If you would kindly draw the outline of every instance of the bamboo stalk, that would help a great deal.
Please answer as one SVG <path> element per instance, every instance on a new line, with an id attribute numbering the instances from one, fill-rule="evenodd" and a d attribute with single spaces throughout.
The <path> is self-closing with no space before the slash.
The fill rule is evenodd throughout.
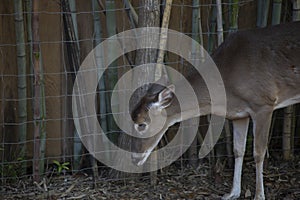
<path id="1" fill-rule="evenodd" d="M 217 23 L 216 20 L 217 10 L 215 6 L 214 6 L 210 9 L 212 9 L 212 16 L 210 18 L 210 28 L 208 38 L 208 51 L 210 55 L 213 51 L 215 46 L 215 40 L 216 24 Z"/>
<path id="2" fill-rule="evenodd" d="M 193 0 L 192 20 L 192 39 L 196 40 L 198 43 L 200 40 L 200 35 L 199 30 L 201 30 L 201 28 L 199 28 L 201 25 L 201 20 L 199 20 L 200 16 L 200 7 L 199 0 Z M 189 162 L 190 165 L 194 168 L 196 168 L 198 163 L 197 143 L 197 137 L 195 137 L 193 141 L 188 150 Z M 201 49 L 196 49 L 196 45 L 192 45 L 192 59 L 193 59 L 197 62 Z M 184 132 L 189 131 L 191 125 L 192 127 L 193 125 L 190 119 L 187 123 L 189 127 L 184 128 Z"/>
<path id="3" fill-rule="evenodd" d="M 70 15 L 72 8 L 72 13 L 76 13 L 76 8 L 75 1 L 63 0 L 62 3 L 62 8 L 64 12 L 64 18 L 65 32 L 66 40 L 73 41 L 67 45 L 69 63 L 73 68 L 69 71 L 77 72 L 79 68 L 80 62 L 80 52 L 78 40 L 76 33 L 78 32 L 77 27 L 77 22 L 76 15 Z M 74 161 L 73 165 L 74 169 L 79 169 L 81 164 L 82 157 L 78 156 L 83 152 L 81 141 L 75 129 L 74 136 Z M 94 187 L 96 182 L 98 178 L 98 168 L 96 160 L 93 156 L 89 156 L 93 172 Z M 93 125 L 95 124 L 90 124 L 88 119 L 86 117 L 82 122 L 77 125 L 80 126 L 89 133 L 91 129 L 94 130 Z M 83 103 L 84 99 L 82 97 L 78 97 L 75 101 L 75 105 L 84 105 Z M 84 87 L 87 84 L 83 80 L 79 79 L 81 85 Z M 86 107 L 82 109 L 84 113 L 88 110 Z M 72 114 L 79 115 L 76 112 Z M 95 145 L 93 142 L 89 145 Z M 74 112 L 78 111 L 75 108 Z M 92 154 L 95 152 L 88 152 Z M 75 77 L 73 77 L 74 82 Z"/>
<path id="4" fill-rule="evenodd" d="M 273 0 L 272 18 L 272 25 L 275 25 L 280 23 L 281 13 L 282 4 L 282 0 Z"/>
<path id="5" fill-rule="evenodd" d="M 232 137 L 232 133 L 230 129 L 230 124 L 228 120 L 225 121 L 225 125 L 224 129 L 225 128 L 224 130 L 226 139 L 226 153 L 228 158 L 227 159 L 227 163 L 229 168 L 232 168 L 234 163 L 233 156 L 233 152 L 232 143 L 233 139 Z"/>
<path id="6" fill-rule="evenodd" d="M 216 0 L 217 16 L 217 27 L 218 43 L 218 47 L 222 42 L 223 44 L 224 39 L 223 34 L 223 26 L 222 11 L 222 1 L 220 0 Z"/>
<path id="7" fill-rule="evenodd" d="M 198 23 L 199 31 L 198 29 L 199 37 L 199 41 L 198 41 L 203 48 L 204 50 L 203 44 L 204 46 L 203 40 L 203 36 L 202 25 L 201 10 L 200 4 L 199 2 L 198 15 Z M 203 59 L 204 55 L 204 53 L 205 52 L 201 51 L 201 56 Z"/>
<path id="8" fill-rule="evenodd" d="M 155 75 L 155 80 L 156 80 L 160 79 L 162 75 L 167 75 L 167 73 L 166 69 L 162 64 L 164 63 L 164 59 L 165 51 L 163 50 L 166 46 L 167 42 L 167 29 L 169 25 L 169 22 L 172 5 L 172 0 L 166 0 L 166 2 L 163 16 L 161 28 L 162 28 L 161 30 L 159 44 L 159 49 L 156 68 Z"/>
<path id="9" fill-rule="evenodd" d="M 107 124 L 106 111 L 105 90 L 105 74 L 104 74 L 100 77 L 100 70 L 98 70 L 98 78 L 101 78 L 100 80 L 98 84 L 99 92 L 99 98 L 100 104 L 99 102 L 100 123 L 101 127 L 105 134 L 106 132 L 107 134 Z M 100 9 L 99 5 L 96 0 L 92 0 L 93 4 L 93 8 L 94 32 L 95 43 L 94 46 L 96 46 L 101 43 L 103 32 L 101 24 L 100 15 L 101 14 L 97 13 Z M 104 66 L 103 65 L 103 61 L 104 57 L 103 52 L 98 52 L 97 50 L 96 55 L 96 65 L 100 67 Z M 107 153 L 105 158 L 109 159 L 110 154 L 108 153 Z M 106 143 L 103 145 L 107 145 Z M 108 147 L 105 148 L 108 149 Z"/>
<path id="10" fill-rule="evenodd" d="M 40 76 L 41 84 L 40 89 L 41 89 L 40 108 L 41 113 L 40 122 L 40 161 L 39 168 L 40 174 L 43 174 L 45 169 L 45 161 L 46 143 L 46 127 L 45 122 L 46 116 L 46 112 L 45 93 L 44 81 L 43 70 L 42 53 L 40 50 Z"/>
<path id="11" fill-rule="evenodd" d="M 40 119 L 41 115 L 40 106 L 40 102 L 41 92 L 40 87 L 41 83 L 40 72 L 40 56 L 39 35 L 39 17 L 38 12 L 39 4 L 39 0 L 33 0 L 33 15 L 32 19 L 33 39 L 33 55 L 34 77 L 34 129 L 34 140 L 33 171 L 33 178 L 35 181 L 39 181 L 40 177 L 39 164 L 40 160 Z"/>
<path id="12" fill-rule="evenodd" d="M 75 32 L 73 23 L 75 22 L 74 18 L 72 19 L 70 8 L 68 0 L 63 0 L 62 3 L 62 9 L 64 13 L 63 18 L 64 27 L 65 35 L 65 39 L 68 41 L 73 41 L 69 43 L 68 42 L 66 47 L 67 51 L 67 55 L 70 68 L 67 69 L 72 72 L 73 72 L 72 80 L 72 84 L 75 80 L 75 75 L 79 68 L 80 64 L 80 54 L 79 45 L 75 43 L 78 42 Z M 73 138 L 73 161 L 72 165 L 74 170 L 78 170 L 80 167 L 80 162 L 81 158 L 80 154 L 82 153 L 82 144 L 76 129 L 74 129 Z M 78 97 L 78 101 L 80 102 L 82 98 Z M 69 104 L 65 106 L 70 106 L 69 109 L 73 109 L 72 108 Z M 86 124 L 82 123 L 78 124 L 83 126 Z"/>
<path id="13" fill-rule="evenodd" d="M 27 11 L 26 18 L 26 22 L 27 28 L 26 26 L 27 34 L 27 41 L 29 45 L 29 62 L 30 74 L 33 74 L 33 63 L 32 44 L 33 46 L 32 41 L 32 13 L 31 15 L 32 9 L 32 0 L 26 0 L 26 13 Z M 32 76 L 30 76 L 30 80 L 29 82 L 31 83 L 30 88 L 33 88 L 33 80 Z M 33 96 L 33 92 L 31 89 L 31 96 Z"/>
<path id="14" fill-rule="evenodd" d="M 116 142 L 118 140 L 117 136 L 119 135 L 113 132 L 118 131 L 118 128 L 114 121 L 111 111 L 113 110 L 117 111 L 119 107 L 119 103 L 117 99 L 118 98 L 111 99 L 111 93 L 114 89 L 114 87 L 118 80 L 118 71 L 116 67 L 118 63 L 114 62 L 109 66 L 107 73 L 107 90 L 111 91 L 107 94 L 106 98 L 107 102 L 113 101 L 110 103 L 111 107 L 109 107 L 109 103 L 105 104 L 108 106 L 107 109 L 108 112 L 111 113 L 108 117 L 108 130 L 113 133 L 108 135 L 110 139 Z M 115 5 L 115 1 L 113 0 L 106 0 L 106 15 L 107 35 L 108 37 L 112 36 L 116 34 L 116 26 Z M 109 45 L 107 56 L 114 56 L 116 54 L 115 49 L 110 46 Z"/>
<path id="15" fill-rule="evenodd" d="M 269 9 L 270 5 L 270 0 L 258 0 L 258 10 L 257 17 L 258 15 L 257 22 L 257 26 L 259 27 L 263 27 L 267 26 L 268 18 Z"/>
<path id="16" fill-rule="evenodd" d="M 262 22 L 261 23 L 262 19 L 262 14 L 263 4 L 263 0 L 258 0 L 257 3 L 257 21 L 256 26 L 259 27 L 260 27 Z"/>
<path id="17" fill-rule="evenodd" d="M 283 6 L 284 6 L 282 10 L 283 15 L 282 18 L 282 23 L 286 23 L 287 22 L 287 18 L 288 18 L 290 14 L 289 13 L 288 3 L 284 3 Z"/>
<path id="18" fill-rule="evenodd" d="M 138 22 L 138 16 L 130 1 L 128 0 L 124 0 L 125 9 L 129 11 L 127 13 L 131 23 L 133 29 L 134 28 L 137 26 Z"/>
<path id="19" fill-rule="evenodd" d="M 105 10 L 105 7 L 103 3 L 102 4 L 102 0 L 97 0 L 98 4 L 99 5 L 101 10 Z M 105 13 L 105 12 L 104 11 L 104 13 Z"/>
<path id="20" fill-rule="evenodd" d="M 230 8 L 229 25 L 229 31 L 230 33 L 234 32 L 238 30 L 238 23 L 239 7 L 239 0 L 230 0 Z"/>
<path id="21" fill-rule="evenodd" d="M 79 59 L 80 57 L 80 46 L 78 40 L 78 29 L 76 11 L 76 1 L 74 0 L 65 0 L 64 6 L 67 13 L 65 14 L 66 18 L 68 14 L 68 16 L 70 23 L 68 27 L 72 33 L 73 37 L 71 41 L 75 42 L 74 43 L 70 48 L 74 47 L 75 44 L 77 49 L 73 51 L 79 52 L 78 53 L 78 61 L 76 60 L 70 62 L 74 64 L 75 65 L 79 65 L 80 63 Z M 76 171 L 80 169 L 80 161 L 82 158 L 83 146 L 80 139 L 76 129 L 74 129 L 73 138 L 73 167 Z M 79 63 L 75 64 L 72 62 L 77 62 Z M 63 149 L 65 148 L 67 147 L 63 147 Z M 75 72 L 77 71 L 76 69 Z"/>
<path id="22" fill-rule="evenodd" d="M 76 0 L 69 0 L 69 4 L 70 8 L 71 16 L 73 24 L 75 37 L 76 39 L 76 44 L 78 47 L 76 48 L 80 49 L 80 46 L 78 40 L 79 36 L 78 35 L 78 30 L 76 10 Z"/>
<path id="23" fill-rule="evenodd" d="M 216 28 L 217 20 L 216 22 L 217 14 L 217 10 L 216 6 L 212 6 L 211 9 L 212 14 L 210 17 L 210 28 L 208 38 L 208 50 L 209 54 L 212 54 L 213 51 L 215 46 L 215 36 Z M 214 166 L 215 160 L 215 152 L 212 148 L 211 145 L 213 144 L 207 144 L 210 147 L 207 147 L 213 150 L 209 153 L 209 166 Z M 211 128 L 210 129 L 208 125 L 207 133 L 209 138 L 208 142 L 209 141 L 213 141 L 212 138 Z M 213 176 L 213 167 L 210 167 L 210 169 L 209 173 L 212 178 Z M 208 124 L 209 124 L 211 116 L 209 115 L 207 116 L 206 116 Z M 206 145 L 206 144 L 202 144 L 202 145 Z"/>
<path id="24" fill-rule="evenodd" d="M 37 20 L 35 26 L 34 23 L 35 19 L 32 19 L 33 31 L 37 29 L 37 37 L 36 41 L 33 38 L 33 42 L 34 43 L 38 43 L 35 45 L 38 45 L 38 49 L 34 50 L 34 44 L 33 43 L 33 48 L 32 52 L 36 63 L 37 61 L 39 66 L 35 65 L 34 63 L 34 71 L 35 77 L 38 76 L 38 78 L 34 79 L 39 81 L 34 81 L 35 89 L 35 96 L 38 99 L 34 99 L 34 107 L 36 108 L 35 106 L 39 105 L 39 111 L 38 118 L 34 117 L 35 120 L 37 120 L 38 124 L 39 132 L 39 136 L 37 148 L 39 147 L 39 157 L 38 166 L 39 170 L 38 170 L 40 175 L 44 173 L 45 163 L 46 140 L 46 129 L 44 121 L 46 117 L 45 93 L 44 86 L 43 67 L 42 59 L 42 55 L 39 44 L 39 20 Z M 33 11 L 35 15 L 35 13 L 38 9 L 38 5 L 36 8 L 37 10 Z M 36 74 L 35 72 L 37 69 L 38 66 L 39 68 L 39 69 Z M 39 90 L 38 94 L 36 95 L 37 90 Z M 40 85 L 37 88 L 36 84 Z M 34 38 L 34 33 L 32 37 Z M 35 9 L 34 6 L 33 9 Z M 38 101 L 40 102 L 35 102 Z"/>
<path id="25" fill-rule="evenodd" d="M 23 13 L 23 9 L 22 0 L 14 0 L 15 18 L 15 28 L 17 48 L 17 54 L 18 76 L 18 124 L 19 122 L 18 130 L 19 140 L 20 152 L 19 157 L 25 160 L 26 152 L 26 148 L 27 126 L 27 95 L 26 72 L 26 61 L 25 38 L 25 34 Z M 21 169 L 20 168 L 21 174 L 26 174 L 26 162 L 22 162 Z"/>
<path id="26" fill-rule="evenodd" d="M 293 21 L 299 21 L 300 19 L 300 0 L 293 0 Z"/>
<path id="27" fill-rule="evenodd" d="M 283 131 L 282 142 L 283 158 L 286 160 L 290 160 L 291 156 L 291 136 L 292 126 L 293 110 L 293 106 L 288 106 L 288 107 L 284 109 L 284 120 Z"/>
<path id="28" fill-rule="evenodd" d="M 200 52 L 201 62 L 205 62 L 204 49 L 203 36 L 202 25 L 201 10 L 200 3 L 196 2 L 194 3 L 197 5 L 199 5 L 198 10 L 197 8 L 198 12 L 198 28 L 199 38 L 199 42 L 198 40 L 199 44 L 203 47 L 200 50 Z M 193 145 L 197 144 L 196 145 L 204 143 L 203 142 L 203 138 L 201 134 L 201 132 L 202 131 L 198 130 L 196 136 L 196 140 L 198 141 L 193 141 L 193 142 L 192 146 Z M 198 157 L 198 151 L 197 153 L 197 159 Z M 200 129 L 201 129 L 201 127 L 197 128 Z"/>

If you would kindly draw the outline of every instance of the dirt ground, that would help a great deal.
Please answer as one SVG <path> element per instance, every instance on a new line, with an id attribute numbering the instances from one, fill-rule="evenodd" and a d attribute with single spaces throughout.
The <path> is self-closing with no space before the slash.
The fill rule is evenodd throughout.
<path id="1" fill-rule="evenodd" d="M 99 178 L 94 186 L 92 177 L 84 174 L 52 176 L 45 178 L 39 183 L 33 183 L 30 179 L 17 181 L 15 184 L 6 184 L 1 186 L 0 199 L 99 199 L 143 199 L 141 200 L 160 199 L 172 200 L 181 199 L 204 199 L 202 200 L 219 199 L 225 193 L 229 191 L 232 183 L 232 170 L 226 168 L 221 170 L 218 174 L 211 175 L 211 168 L 206 164 L 199 165 L 198 169 L 193 169 L 182 164 L 176 163 L 158 172 L 157 183 L 155 186 L 151 186 L 150 175 L 148 174 L 138 177 L 132 177 L 124 179 L 107 179 L 107 170 L 102 170 Z M 291 162 L 275 161 L 269 161 L 265 168 L 264 176 L 266 199 L 282 199 L 286 200 L 295 199 L 300 199 L 300 158 Z M 241 199 L 253 199 L 255 191 L 255 166 L 253 161 L 248 161 L 244 163 Z"/>

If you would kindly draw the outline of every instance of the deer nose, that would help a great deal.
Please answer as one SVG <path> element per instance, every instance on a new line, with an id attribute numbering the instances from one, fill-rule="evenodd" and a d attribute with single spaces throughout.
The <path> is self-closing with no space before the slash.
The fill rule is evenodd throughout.
<path id="1" fill-rule="evenodd" d="M 138 124 L 138 131 L 144 131 L 146 127 L 146 124 L 142 123 L 143 124 Z"/>

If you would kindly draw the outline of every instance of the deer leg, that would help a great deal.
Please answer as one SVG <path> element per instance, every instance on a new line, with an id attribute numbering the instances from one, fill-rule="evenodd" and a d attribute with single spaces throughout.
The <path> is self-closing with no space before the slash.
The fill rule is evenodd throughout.
<path id="1" fill-rule="evenodd" d="M 234 173 L 233 184 L 231 192 L 229 194 L 225 194 L 222 199 L 224 200 L 235 199 L 239 197 L 241 192 L 241 179 L 242 171 L 243 159 L 245 151 L 246 142 L 249 123 L 249 118 L 243 118 L 245 119 L 234 120 L 233 123 L 233 138 L 234 146 L 235 164 Z"/>
<path id="2" fill-rule="evenodd" d="M 255 162 L 256 164 L 256 188 L 255 199 L 258 200 L 264 200 L 265 198 L 264 192 L 263 177 L 263 166 L 264 158 L 266 153 L 268 141 L 269 131 L 272 117 L 272 113 L 273 112 L 269 111 L 268 112 L 264 111 L 255 115 L 253 119 L 254 137 L 254 154 L 253 152 Z"/>

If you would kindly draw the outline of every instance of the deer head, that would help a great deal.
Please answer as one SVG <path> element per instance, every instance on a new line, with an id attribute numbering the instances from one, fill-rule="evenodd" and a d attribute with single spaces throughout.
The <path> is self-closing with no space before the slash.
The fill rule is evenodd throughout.
<path id="1" fill-rule="evenodd" d="M 168 118 L 166 109 L 171 106 L 174 101 L 175 97 L 174 90 L 175 92 L 175 85 L 170 85 L 166 87 L 159 84 L 153 84 L 149 89 L 146 94 L 139 102 L 131 112 L 131 117 L 134 123 L 134 128 L 138 135 L 138 138 L 134 138 L 133 145 L 133 151 L 136 152 L 132 154 L 133 162 L 138 165 L 142 165 L 146 160 L 149 156 L 151 152 L 155 147 L 165 132 L 171 124 Z"/>

